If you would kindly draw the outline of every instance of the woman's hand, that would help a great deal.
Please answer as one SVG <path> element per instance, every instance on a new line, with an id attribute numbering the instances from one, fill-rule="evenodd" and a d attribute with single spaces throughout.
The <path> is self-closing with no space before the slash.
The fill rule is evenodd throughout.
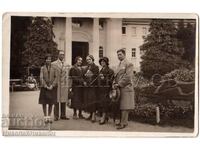
<path id="1" fill-rule="evenodd" d="M 120 86 L 118 84 L 114 84 L 113 87 L 113 89 L 116 89 Z"/>
<path id="2" fill-rule="evenodd" d="M 87 83 L 85 82 L 82 83 L 84 84 L 82 85 L 87 86 Z"/>
<path id="3" fill-rule="evenodd" d="M 100 79 L 104 80 L 102 79 L 104 79 L 104 75 L 103 74 L 99 74 Z"/>
<path id="4" fill-rule="evenodd" d="M 53 88 L 53 86 L 51 85 L 47 87 L 48 90 L 52 90 Z"/>

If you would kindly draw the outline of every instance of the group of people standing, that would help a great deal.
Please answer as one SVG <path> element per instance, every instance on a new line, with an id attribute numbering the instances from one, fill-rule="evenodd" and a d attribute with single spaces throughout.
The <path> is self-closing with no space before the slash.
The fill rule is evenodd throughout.
<path id="1" fill-rule="evenodd" d="M 133 64 L 129 62 L 126 58 L 126 54 L 124 49 L 120 49 L 117 51 L 117 55 L 120 62 L 115 73 L 109 66 L 109 59 L 106 57 L 100 58 L 99 63 L 101 66 L 101 70 L 94 62 L 94 58 L 91 54 L 86 57 L 87 66 L 82 66 L 83 59 L 78 55 L 75 59 L 75 63 L 73 67 L 71 67 L 64 62 L 64 51 L 59 51 L 58 61 L 51 62 L 51 57 L 49 54 L 45 59 L 45 65 L 41 67 L 40 77 L 41 83 L 41 88 L 39 100 L 39 104 L 42 104 L 45 118 L 45 122 L 49 122 L 52 123 L 52 119 L 50 118 L 52 110 L 52 106 L 54 105 L 54 119 L 56 122 L 59 118 L 60 113 L 60 119 L 68 120 L 69 118 L 66 117 L 66 103 L 70 97 L 71 101 L 71 108 L 73 108 L 73 119 L 84 119 L 89 120 L 94 123 L 96 120 L 96 111 L 101 117 L 99 123 L 101 125 L 105 124 L 108 119 L 108 114 L 110 110 L 110 106 L 111 100 L 109 96 L 109 92 L 113 89 L 119 89 L 120 93 L 119 103 L 120 117 L 120 122 L 116 126 L 117 129 L 121 129 L 125 128 L 128 124 L 128 115 L 130 110 L 134 109 L 134 93 L 132 77 L 133 77 Z M 83 115 L 82 111 L 89 113 L 89 117 L 85 118 Z M 47 111 L 46 107 L 47 104 L 49 106 Z"/>

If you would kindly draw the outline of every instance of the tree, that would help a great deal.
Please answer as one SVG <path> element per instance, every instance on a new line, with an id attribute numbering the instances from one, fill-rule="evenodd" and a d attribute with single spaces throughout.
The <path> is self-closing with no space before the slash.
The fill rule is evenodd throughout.
<path id="1" fill-rule="evenodd" d="M 26 41 L 24 44 L 25 49 L 24 49 L 22 53 L 23 59 L 22 63 L 24 67 L 29 68 L 38 68 L 42 66 L 44 62 L 44 59 L 47 53 L 52 54 L 53 61 L 54 59 L 55 61 L 57 50 L 57 45 L 54 40 L 53 40 L 55 36 L 53 32 L 53 26 L 50 18 L 44 17 L 36 17 L 32 18 L 32 23 L 31 23 L 29 28 L 28 29 L 28 33 Z"/>
<path id="2" fill-rule="evenodd" d="M 177 38 L 182 44 L 184 48 L 184 53 L 182 58 L 187 61 L 188 61 L 192 64 L 193 64 L 195 57 L 195 25 L 194 27 L 191 23 L 187 23 L 186 27 L 184 24 L 184 20 L 181 20 L 178 24 Z"/>
<path id="3" fill-rule="evenodd" d="M 140 58 L 142 58 L 141 65 L 141 70 L 145 78 L 151 78 L 152 74 L 158 73 L 162 75 L 182 66 L 184 64 L 181 58 L 183 56 L 184 50 L 180 42 L 177 40 L 176 35 L 177 31 L 174 24 L 172 20 L 164 19 L 154 19 L 150 24 L 149 34 L 145 37 L 144 38 L 144 44 L 140 47 L 142 48 L 140 49 L 144 51 L 144 55 Z"/>
<path id="4" fill-rule="evenodd" d="M 28 30 L 27 29 L 31 22 L 30 17 L 12 16 L 11 19 L 11 43 L 10 68 L 10 78 L 16 79 L 21 78 L 23 74 L 23 70 L 22 65 L 21 63 L 23 59 L 22 56 L 22 50 L 24 50 L 24 44 L 26 40 Z"/>

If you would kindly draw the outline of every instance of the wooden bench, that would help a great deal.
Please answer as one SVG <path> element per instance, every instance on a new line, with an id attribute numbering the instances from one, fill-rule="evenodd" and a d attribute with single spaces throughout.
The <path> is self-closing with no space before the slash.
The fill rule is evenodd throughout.
<path id="1" fill-rule="evenodd" d="M 10 85 L 12 93 L 14 90 L 14 88 L 20 88 L 23 87 L 21 88 L 25 87 L 23 84 L 23 80 L 21 79 L 10 79 Z"/>

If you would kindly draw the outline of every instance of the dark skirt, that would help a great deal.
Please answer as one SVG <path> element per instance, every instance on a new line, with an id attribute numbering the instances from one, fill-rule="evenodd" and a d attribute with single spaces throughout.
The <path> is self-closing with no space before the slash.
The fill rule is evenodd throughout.
<path id="1" fill-rule="evenodd" d="M 73 96 L 71 102 L 71 107 L 77 109 L 82 109 L 83 105 L 83 88 L 81 87 L 74 87 L 72 88 L 73 94 Z"/>
<path id="2" fill-rule="evenodd" d="M 96 110 L 97 101 L 96 92 L 96 88 L 94 87 L 85 87 L 84 90 L 84 95 L 83 93 L 84 97 L 84 101 L 83 110 L 87 112 L 95 112 Z"/>
<path id="3" fill-rule="evenodd" d="M 97 108 L 98 106 L 98 111 L 103 112 L 108 112 L 109 106 L 111 101 L 109 97 L 109 95 L 110 87 L 99 87 L 98 89 L 97 96 L 98 94 L 98 98 L 97 101 L 98 99 Z"/>
<path id="4" fill-rule="evenodd" d="M 47 90 L 46 88 L 42 87 L 41 88 L 39 98 L 39 104 L 56 104 L 57 102 L 57 87 L 55 87 L 51 90 Z"/>

